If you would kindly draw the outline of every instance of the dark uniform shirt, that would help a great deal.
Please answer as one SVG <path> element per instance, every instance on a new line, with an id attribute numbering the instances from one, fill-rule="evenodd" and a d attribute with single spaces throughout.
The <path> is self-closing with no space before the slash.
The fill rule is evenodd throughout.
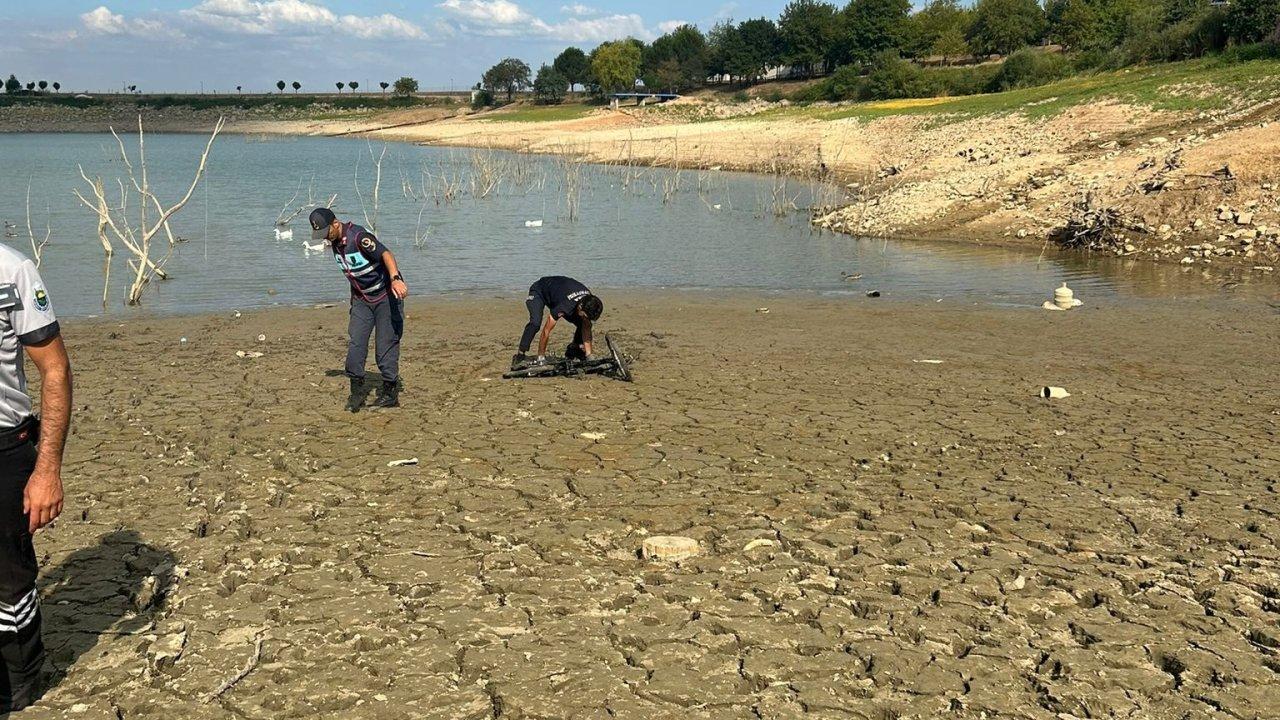
<path id="1" fill-rule="evenodd" d="M 583 298 L 590 294 L 590 290 L 581 282 L 565 276 L 547 276 L 540 279 L 531 287 L 531 291 L 540 297 L 552 316 L 557 319 L 566 319 L 575 324 L 579 323 L 580 319 L 576 312 L 578 304 Z"/>
<path id="2" fill-rule="evenodd" d="M 353 223 L 345 223 L 343 239 L 333 244 L 332 249 L 337 264 L 350 281 L 353 295 L 368 302 L 378 302 L 386 297 L 391 283 L 389 272 L 381 257 L 388 250 L 375 236 L 364 228 Z"/>

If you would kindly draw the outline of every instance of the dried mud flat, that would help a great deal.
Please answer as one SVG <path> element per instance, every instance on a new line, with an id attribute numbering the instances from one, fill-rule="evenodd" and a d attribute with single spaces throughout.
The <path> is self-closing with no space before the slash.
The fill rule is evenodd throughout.
<path id="1" fill-rule="evenodd" d="M 342 414 L 345 312 L 339 307 L 213 317 L 67 323 L 78 381 L 76 429 L 69 453 L 67 514 L 39 540 L 48 641 L 59 680 L 27 717 L 662 718 L 1187 717 L 1273 718 L 1280 714 L 1280 595 L 1278 317 L 1267 305 L 1088 308 L 1069 313 L 729 295 L 612 295 L 606 325 L 636 357 L 637 382 L 499 380 L 524 313 L 518 299 L 425 301 L 410 307 L 403 410 Z M 650 533 L 695 537 L 703 553 L 676 565 L 640 560 L 636 551 Z M 1065 385 L 1075 395 L 1055 402 L 1032 396 L 1039 384 Z M 388 461 L 414 457 L 422 464 L 389 469 Z M 266 354 L 239 360 L 238 348 Z"/>

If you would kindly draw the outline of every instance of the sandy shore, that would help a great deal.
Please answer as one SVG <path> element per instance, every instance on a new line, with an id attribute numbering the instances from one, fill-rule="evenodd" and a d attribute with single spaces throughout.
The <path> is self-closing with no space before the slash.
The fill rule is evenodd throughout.
<path id="1" fill-rule="evenodd" d="M 355 415 L 341 413 L 345 314 L 341 307 L 206 317 L 67 322 L 78 386 L 65 518 L 38 539 L 49 648 L 62 677 L 29 717 L 206 718 L 591 718 L 1272 717 L 1280 703 L 1280 569 L 1277 314 L 1265 305 L 1088 308 L 1070 313 L 750 295 L 611 295 L 605 325 L 635 357 L 636 382 L 499 380 L 523 317 L 518 299 L 421 301 L 410 307 L 403 410 Z M 696 537 L 703 554 L 677 566 L 639 560 L 636 550 L 651 533 Z M 1032 395 L 1044 383 L 1068 387 L 1073 397 L 1049 402 Z M 390 469 L 387 462 L 414 456 L 421 465 Z M 236 358 L 238 348 L 266 353 L 255 361 Z"/>

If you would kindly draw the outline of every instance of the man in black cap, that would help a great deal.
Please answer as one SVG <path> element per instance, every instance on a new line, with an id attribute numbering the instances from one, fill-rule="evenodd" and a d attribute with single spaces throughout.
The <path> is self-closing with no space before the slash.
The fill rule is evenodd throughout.
<path id="1" fill-rule="evenodd" d="M 526 303 L 529 319 L 521 337 L 518 352 L 512 359 L 512 370 L 528 362 L 527 353 L 541 324 L 542 330 L 540 335 L 537 362 L 544 362 L 550 335 L 558 320 L 564 319 L 575 325 L 575 336 L 566 349 L 566 357 L 584 359 L 591 355 L 592 343 L 592 325 L 603 313 L 603 302 L 582 283 L 572 278 L 561 276 L 548 276 L 541 278 L 530 287 Z M 549 310 L 543 325 L 543 309 Z"/>
<path id="2" fill-rule="evenodd" d="M 335 260 L 350 282 L 352 294 L 349 327 L 349 342 L 345 371 L 350 380 L 350 394 L 345 408 L 354 413 L 359 411 L 363 403 L 362 389 L 370 336 L 376 328 L 376 361 L 383 378 L 382 386 L 374 402 L 374 407 L 391 408 L 399 406 L 399 347 L 403 329 L 402 301 L 409 293 L 392 253 L 364 228 L 351 222 L 341 223 L 331 209 L 321 207 L 309 214 L 313 240 L 326 240 L 330 244 Z"/>

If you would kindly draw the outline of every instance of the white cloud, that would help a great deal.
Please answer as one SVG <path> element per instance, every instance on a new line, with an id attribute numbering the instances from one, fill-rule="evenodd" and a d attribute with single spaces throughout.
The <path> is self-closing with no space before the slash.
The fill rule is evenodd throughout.
<path id="1" fill-rule="evenodd" d="M 526 36 L 541 37 L 570 42 L 598 42 L 631 36 L 648 39 L 654 36 L 639 14 L 616 14 L 596 17 L 582 16 L 596 12 L 584 5 L 563 6 L 562 11 L 574 16 L 559 22 L 548 22 L 531 14 L 510 0 L 445 0 L 436 6 L 455 18 L 461 31 L 480 35 L 504 37 Z"/>
<path id="2" fill-rule="evenodd" d="M 578 3 L 562 6 L 560 10 L 562 14 L 580 17 L 585 17 L 600 14 L 597 9 Z"/>
<path id="3" fill-rule="evenodd" d="M 664 34 L 669 33 L 683 26 L 693 24 L 686 21 L 680 20 L 670 20 L 662 22 L 658 26 L 658 30 Z"/>
<path id="4" fill-rule="evenodd" d="M 325 6 L 303 0 L 204 0 L 197 5 L 182 12 L 183 16 L 200 24 L 234 33 L 258 35 L 299 34 L 317 34 L 321 32 L 346 32 L 363 39 L 420 39 L 426 36 L 423 30 L 414 23 L 389 13 L 374 16 L 338 15 Z"/>
<path id="5" fill-rule="evenodd" d="M 159 21 L 144 19 L 128 19 L 103 5 L 79 16 L 87 35 L 118 35 L 141 36 L 156 38 L 171 37 L 181 37 L 182 33 Z M 64 34 L 69 39 L 73 39 L 80 34 L 72 29 Z"/>
<path id="6" fill-rule="evenodd" d="M 446 0 L 438 5 L 439 8 L 463 20 L 486 25 L 511 25 L 535 19 L 518 5 L 508 0 Z"/>
<path id="7" fill-rule="evenodd" d="M 100 6 L 94 10 L 83 14 L 79 17 L 88 31 L 104 34 L 123 34 L 128 28 L 123 16 L 112 12 L 106 6 Z"/>

